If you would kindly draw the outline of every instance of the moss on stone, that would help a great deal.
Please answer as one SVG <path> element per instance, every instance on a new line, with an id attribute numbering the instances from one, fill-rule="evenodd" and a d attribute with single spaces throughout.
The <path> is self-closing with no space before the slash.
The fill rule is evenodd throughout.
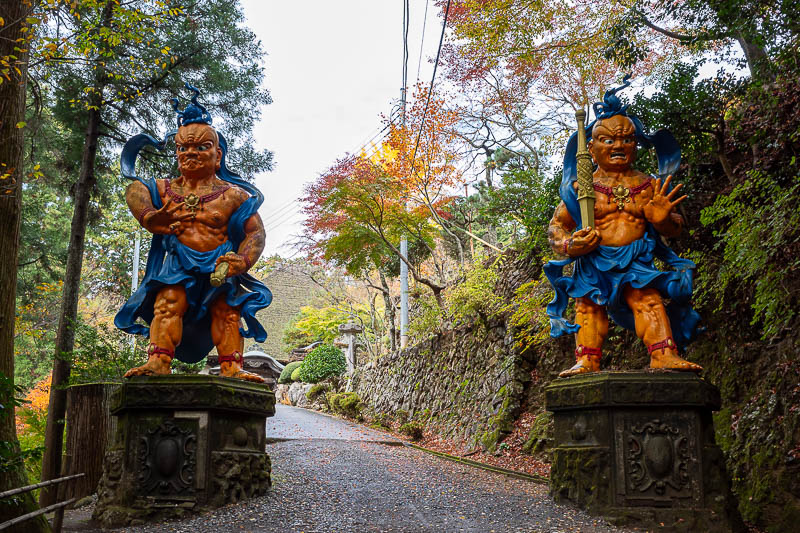
<path id="1" fill-rule="evenodd" d="M 411 421 L 401 425 L 399 429 L 400 432 L 407 435 L 416 441 L 421 439 L 423 435 L 423 427 L 421 423 L 415 421 Z"/>
<path id="2" fill-rule="evenodd" d="M 523 452 L 533 455 L 547 452 L 552 445 L 553 441 L 553 415 L 548 411 L 541 411 L 536 415 L 527 439 L 523 446 Z"/>
<path id="3" fill-rule="evenodd" d="M 342 415 L 359 420 L 363 419 L 362 411 L 365 409 L 366 405 L 361 399 L 357 393 L 353 392 L 342 392 L 328 395 L 327 399 L 331 410 Z"/>
<path id="4" fill-rule="evenodd" d="M 328 384 L 322 383 L 317 383 L 312 386 L 306 393 L 306 397 L 310 402 L 314 402 L 319 396 L 327 392 L 330 388 Z"/>
<path id="5" fill-rule="evenodd" d="M 487 452 L 492 453 L 496 451 L 498 443 L 500 442 L 505 435 L 499 429 L 495 429 L 490 431 L 485 432 L 480 436 L 479 440 L 481 445 Z"/>

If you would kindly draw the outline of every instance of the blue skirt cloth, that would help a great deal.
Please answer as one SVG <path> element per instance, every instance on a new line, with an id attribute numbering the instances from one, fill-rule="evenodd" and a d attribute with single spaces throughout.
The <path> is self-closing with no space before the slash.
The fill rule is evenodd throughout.
<path id="1" fill-rule="evenodd" d="M 246 328 L 239 328 L 245 338 L 253 338 L 259 343 L 266 339 L 266 332 L 255 316 L 256 312 L 268 306 L 272 299 L 271 293 L 265 285 L 248 274 L 244 274 L 227 278 L 221 286 L 213 287 L 210 282 L 210 274 L 214 271 L 217 258 L 232 250 L 234 245 L 228 240 L 213 251 L 199 252 L 182 244 L 175 235 L 158 236 L 158 246 L 163 247 L 163 253 L 156 253 L 151 249 L 146 275 L 138 289 L 115 316 L 115 326 L 129 333 L 149 336 L 149 327 L 136 321 L 140 318 L 150 325 L 154 315 L 153 309 L 157 294 L 164 286 L 177 285 L 184 287 L 189 307 L 183 318 L 183 331 L 182 340 L 176 351 L 176 357 L 181 361 L 192 363 L 202 360 L 212 348 L 210 307 L 212 303 L 222 296 L 228 305 L 239 308 Z M 158 263 L 160 255 L 162 263 Z"/>
<path id="2" fill-rule="evenodd" d="M 669 299 L 666 309 L 672 327 L 674 340 L 681 350 L 696 336 L 700 315 L 689 305 L 692 292 L 694 262 L 679 258 L 669 250 L 669 254 L 662 253 L 667 246 L 657 241 L 658 236 L 651 228 L 641 239 L 622 247 L 599 246 L 596 250 L 583 256 L 548 262 L 544 267 L 544 272 L 555 291 L 555 297 L 547 307 L 552 337 L 578 332 L 580 325 L 569 322 L 564 316 L 569 298 L 589 297 L 594 303 L 606 307 L 609 315 L 615 323 L 630 330 L 635 330 L 633 313 L 624 300 L 623 295 L 624 285 L 629 284 L 635 288 L 656 288 L 662 297 Z M 675 271 L 659 271 L 653 264 L 654 257 L 663 258 Z M 573 276 L 566 276 L 563 272 L 564 267 L 574 262 Z"/>

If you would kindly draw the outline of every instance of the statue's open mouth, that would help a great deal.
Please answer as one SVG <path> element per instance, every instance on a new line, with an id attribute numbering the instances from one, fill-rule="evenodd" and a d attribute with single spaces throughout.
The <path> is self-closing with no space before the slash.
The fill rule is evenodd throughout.
<path id="1" fill-rule="evenodd" d="M 621 151 L 613 151 L 610 158 L 613 160 L 614 159 L 623 159 L 623 160 L 627 159 L 627 156 L 625 152 Z"/>

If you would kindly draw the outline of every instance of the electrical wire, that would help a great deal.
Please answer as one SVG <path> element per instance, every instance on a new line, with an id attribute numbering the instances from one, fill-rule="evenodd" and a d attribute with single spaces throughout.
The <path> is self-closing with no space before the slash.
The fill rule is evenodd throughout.
<path id="1" fill-rule="evenodd" d="M 403 25 L 403 57 L 402 82 L 403 109 L 402 110 L 404 118 L 405 114 L 405 103 L 407 99 L 408 60 L 409 56 L 408 49 L 408 36 L 410 24 L 410 9 L 409 0 L 404 0 Z"/>
<path id="2" fill-rule="evenodd" d="M 422 36 L 418 61 L 418 66 L 415 83 L 419 81 L 420 69 L 424 46 L 427 17 L 429 1 L 430 0 L 426 0 L 424 17 L 423 20 Z"/>
<path id="3" fill-rule="evenodd" d="M 413 175 L 416 155 L 418 148 L 422 132 L 424 128 L 424 124 L 430 100 L 431 95 L 433 91 L 434 84 L 441 50 L 445 33 L 451 0 L 448 0 L 447 2 L 441 34 L 437 52 L 430 86 L 428 92 L 419 130 L 412 158 L 412 164 L 409 176 L 413 179 Z"/>
<path id="4" fill-rule="evenodd" d="M 299 201 L 300 200 L 296 199 L 282 208 L 275 211 L 266 216 L 262 221 L 265 226 L 284 216 L 285 214 L 296 211 L 299 206 Z"/>

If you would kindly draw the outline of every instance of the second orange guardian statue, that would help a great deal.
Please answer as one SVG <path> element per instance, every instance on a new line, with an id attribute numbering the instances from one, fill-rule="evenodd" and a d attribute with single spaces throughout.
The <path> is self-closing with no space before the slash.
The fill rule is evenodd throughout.
<path id="1" fill-rule="evenodd" d="M 696 334 L 699 315 L 690 307 L 694 263 L 680 258 L 662 242 L 661 236 L 674 237 L 681 232 L 684 222 L 675 207 L 687 197 L 679 195 L 682 185 L 672 186 L 672 174 L 679 167 L 680 151 L 673 137 L 665 129 L 648 136 L 637 118 L 627 116 L 626 109 L 615 93 L 628 85 L 626 77 L 624 86 L 606 92 L 603 102 L 594 105 L 597 120 L 585 130 L 589 136 L 588 149 L 597 167 L 592 177 L 595 196 L 593 227 L 583 227 L 578 203 L 576 167 L 577 136 L 573 135 L 567 147 L 564 164 L 564 175 L 560 191 L 562 200 L 549 225 L 549 240 L 554 251 L 569 258 L 550 262 L 545 267 L 545 272 L 557 294 L 548 307 L 552 337 L 574 332 L 576 339 L 576 365 L 560 373 L 561 377 L 599 371 L 603 344 L 608 334 L 610 316 L 618 324 L 634 331 L 647 347 L 651 368 L 700 372 L 701 367 L 680 357 L 679 352 Z M 651 177 L 633 169 L 638 144 L 656 147 L 661 177 Z M 574 325 L 563 317 L 569 297 L 575 298 L 576 319 Z M 652 263 L 657 257 L 675 270 L 658 271 Z M 565 276 L 562 267 L 574 262 L 573 276 Z M 669 306 L 664 304 L 664 298 L 670 298 Z"/>
<path id="2" fill-rule="evenodd" d="M 140 180 L 135 174 L 135 160 L 142 147 L 149 145 L 161 148 L 166 144 L 144 134 L 133 137 L 122 150 L 122 174 L 135 181 L 127 188 L 126 200 L 132 213 L 143 227 L 154 235 L 144 278 L 140 287 L 117 314 L 115 324 L 126 332 L 149 335 L 148 361 L 142 366 L 129 370 L 125 376 L 169 374 L 173 357 L 188 362 L 200 361 L 215 345 L 219 355 L 220 375 L 252 381 L 263 382 L 261 377 L 243 370 L 243 336 L 253 337 L 260 343 L 266 338 L 266 333 L 254 314 L 271 303 L 271 291 L 246 272 L 258 259 L 264 247 L 265 231 L 257 210 L 263 199 L 260 191 L 225 168 L 227 146 L 224 139 L 211 125 L 211 115 L 196 101 L 200 91 L 187 85 L 195 93 L 189 106 L 181 113 L 174 102 L 179 126 L 175 135 L 176 153 L 180 175 L 177 179 Z M 138 317 L 149 323 L 149 328 L 137 322 Z M 239 326 L 242 318 L 249 329 L 245 330 Z M 227 263 L 227 271 L 219 265 Z"/>

